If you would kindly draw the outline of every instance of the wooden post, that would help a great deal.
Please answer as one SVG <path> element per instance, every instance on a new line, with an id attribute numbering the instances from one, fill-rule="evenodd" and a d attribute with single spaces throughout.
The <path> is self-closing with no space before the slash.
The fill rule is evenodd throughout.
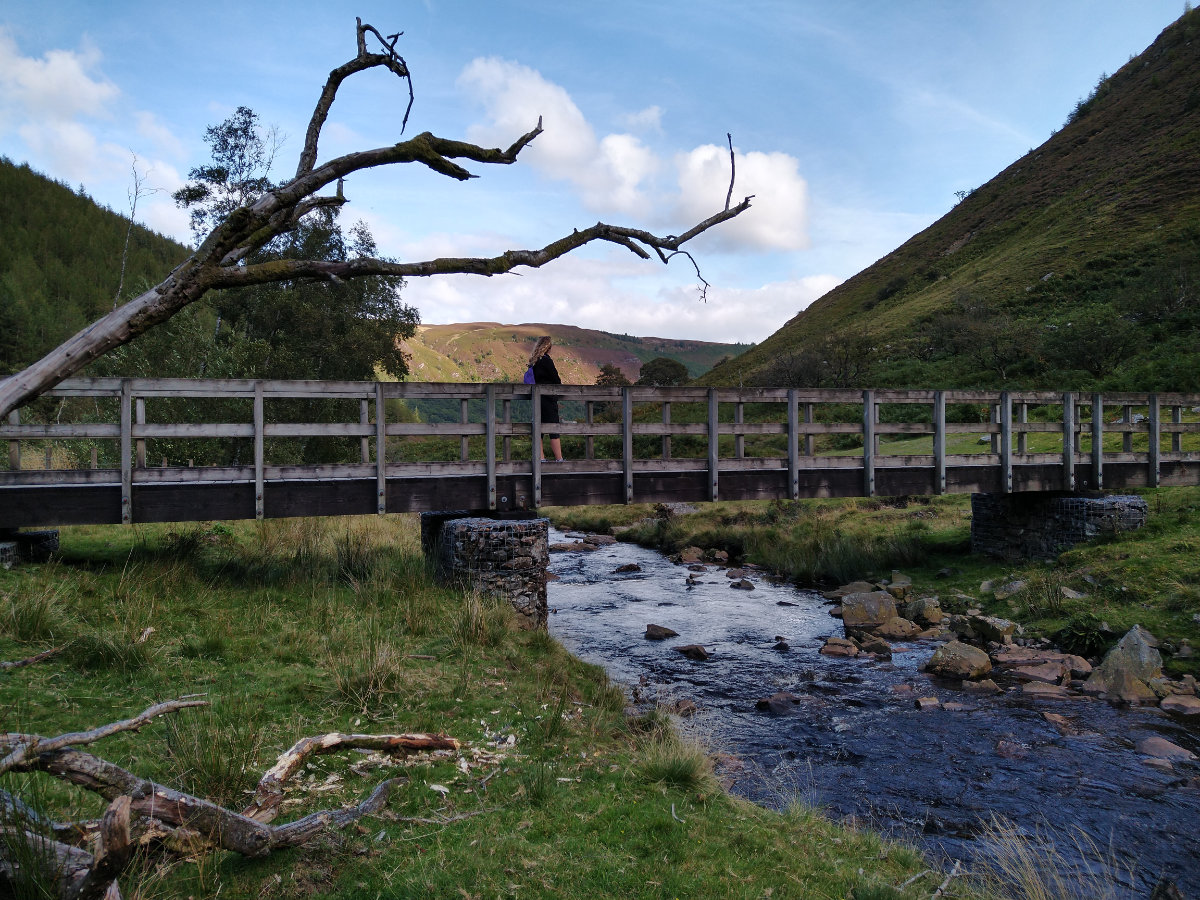
<path id="1" fill-rule="evenodd" d="M 1132 423 L 1133 409 L 1132 405 L 1126 404 L 1123 409 L 1123 422 L 1127 427 L 1123 434 L 1122 449 L 1124 453 L 1131 453 L 1133 450 L 1133 436 L 1132 431 L 1128 430 Z"/>
<path id="2" fill-rule="evenodd" d="M 386 445 L 386 409 L 383 384 L 376 381 L 375 390 L 375 442 L 377 493 L 377 514 L 383 514 L 387 512 Z M 366 408 L 367 404 L 365 400 L 362 407 Z M 365 438 L 363 444 L 368 443 Z"/>
<path id="3" fill-rule="evenodd" d="M 876 408 L 874 398 L 874 391 L 865 389 L 862 393 L 863 403 L 862 425 L 863 429 L 863 469 L 864 481 L 863 485 L 864 495 L 868 497 L 875 497 L 875 422 Z"/>
<path id="4" fill-rule="evenodd" d="M 541 471 L 542 437 L 541 407 L 540 400 L 542 389 L 541 385 L 534 384 L 531 389 L 531 467 L 533 483 L 533 508 L 538 508 L 541 504 Z"/>
<path id="5" fill-rule="evenodd" d="M 595 460 L 595 452 L 594 435 L 588 433 L 585 438 L 585 459 L 590 460 Z M 588 399 L 585 403 L 585 417 L 586 423 L 590 428 L 594 423 L 594 401 Z"/>
<path id="6" fill-rule="evenodd" d="M 934 403 L 934 454 L 935 466 L 934 489 L 935 493 L 940 495 L 946 493 L 946 400 L 944 391 L 939 390 L 935 392 Z"/>
<path id="7" fill-rule="evenodd" d="M 1182 452 L 1182 434 L 1176 431 L 1171 434 L 1171 452 L 1178 453 Z M 1172 423 L 1177 425 L 1182 424 L 1182 407 L 1178 405 L 1172 406 Z"/>
<path id="8" fill-rule="evenodd" d="M 671 457 L 671 436 L 665 433 L 662 438 L 662 458 L 668 461 Z M 671 403 L 668 401 L 662 403 L 662 423 L 669 426 L 671 419 Z"/>
<path id="9" fill-rule="evenodd" d="M 1017 454 L 1022 456 L 1027 454 L 1027 433 L 1023 430 L 1019 430 L 1017 437 Z M 1018 405 L 1018 420 L 1020 424 L 1027 424 L 1028 420 L 1028 403 L 1023 402 Z"/>
<path id="10" fill-rule="evenodd" d="M 487 481 L 488 503 L 488 509 L 495 510 L 497 506 L 496 446 L 495 385 L 490 383 L 485 386 L 485 465 Z"/>
<path id="11" fill-rule="evenodd" d="M 255 492 L 255 516 L 258 521 L 264 518 L 264 497 L 265 493 L 264 474 L 265 441 L 264 437 L 265 425 L 265 419 L 263 386 L 261 381 L 256 381 L 254 387 L 253 409 Z"/>
<path id="12" fill-rule="evenodd" d="M 1001 431 L 1000 436 L 1001 480 L 1003 493 L 1012 493 L 1013 489 L 1012 436 L 1012 410 L 1011 395 L 1007 390 L 1001 393 L 1001 401 L 999 406 Z"/>
<path id="13" fill-rule="evenodd" d="M 740 459 L 744 458 L 744 436 L 740 430 L 735 430 L 735 458 Z M 739 400 L 735 405 L 735 424 L 740 427 L 744 422 L 744 403 Z"/>
<path id="14" fill-rule="evenodd" d="M 1092 487 L 1096 490 L 1103 490 L 1103 457 L 1104 419 L 1102 394 L 1094 393 L 1092 399 Z"/>
<path id="15" fill-rule="evenodd" d="M 1073 392 L 1065 392 L 1063 396 L 1063 420 L 1062 424 L 1063 432 L 1062 454 L 1063 458 L 1063 489 L 1069 491 L 1074 491 L 1076 487 L 1074 467 L 1075 457 L 1075 443 L 1074 439 L 1075 427 L 1075 419 L 1074 396 Z"/>
<path id="16" fill-rule="evenodd" d="M 469 459 L 469 437 L 465 434 L 460 437 L 460 460 L 466 463 Z M 469 424 L 469 401 L 465 398 L 460 400 L 460 424 Z"/>
<path id="17" fill-rule="evenodd" d="M 370 439 L 364 434 L 360 440 L 360 461 L 365 464 L 370 462 Z M 369 401 L 365 399 L 360 401 L 360 425 L 365 426 L 369 425 Z"/>
<path id="18" fill-rule="evenodd" d="M 53 460 L 52 445 L 48 442 L 44 448 L 44 468 L 47 472 L 53 468 Z"/>
<path id="19" fill-rule="evenodd" d="M 1000 420 L 1000 404 L 992 404 L 991 409 L 990 420 L 992 424 L 998 424 Z M 990 448 L 992 453 L 995 454 L 999 452 L 999 436 L 994 432 L 990 432 Z"/>
<path id="20" fill-rule="evenodd" d="M 627 504 L 633 502 L 633 436 L 632 432 L 633 418 L 633 412 L 631 388 L 627 386 L 622 388 L 622 453 L 625 500 Z"/>
<path id="21" fill-rule="evenodd" d="M 787 445 L 789 480 L 789 498 L 796 501 L 799 497 L 799 440 L 798 425 L 799 415 L 797 397 L 797 392 L 794 388 L 788 390 L 787 413 L 788 428 L 787 437 Z"/>
<path id="22" fill-rule="evenodd" d="M 20 442 L 17 438 L 9 441 L 9 468 L 15 471 L 19 471 L 21 467 Z M 9 424 L 13 426 L 19 426 L 20 422 L 19 414 L 19 410 L 14 410 L 9 413 L 8 420 Z"/>
<path id="23" fill-rule="evenodd" d="M 146 467 L 146 442 L 144 438 L 138 438 L 136 442 L 136 467 L 140 469 Z M 145 402 L 145 398 L 139 397 L 135 400 L 136 425 L 144 425 L 146 421 Z"/>
<path id="24" fill-rule="evenodd" d="M 708 388 L 708 462 L 709 484 L 709 500 L 713 502 L 717 501 L 719 496 L 719 407 L 717 390 L 713 388 Z"/>
<path id="25" fill-rule="evenodd" d="M 128 379 L 122 379 L 121 386 L 120 417 L 120 434 L 121 502 L 121 520 L 123 524 L 129 524 L 133 522 L 132 499 L 132 405 L 131 386 Z"/>
<path id="26" fill-rule="evenodd" d="M 804 452 L 806 456 L 813 456 L 815 452 L 815 437 L 812 433 L 805 434 L 804 444 L 805 448 Z M 815 403 L 805 403 L 804 407 L 804 422 L 811 425 L 814 421 Z"/>
<path id="27" fill-rule="evenodd" d="M 511 413 L 512 403 L 511 399 L 506 398 L 503 402 L 503 423 L 507 426 L 511 425 L 512 421 L 512 417 Z M 503 459 L 506 463 L 511 461 L 511 435 L 506 433 L 503 438 Z M 510 429 L 506 428 L 506 432 Z"/>
<path id="28" fill-rule="evenodd" d="M 90 468 L 94 470 L 98 468 L 98 450 L 94 445 L 90 451 Z M 164 458 L 164 468 L 166 463 L 165 456 Z"/>
<path id="29" fill-rule="evenodd" d="M 1160 482 L 1161 443 L 1160 424 L 1160 412 L 1157 394 L 1151 394 L 1149 398 L 1149 466 L 1148 479 L 1150 487 L 1158 487 Z"/>

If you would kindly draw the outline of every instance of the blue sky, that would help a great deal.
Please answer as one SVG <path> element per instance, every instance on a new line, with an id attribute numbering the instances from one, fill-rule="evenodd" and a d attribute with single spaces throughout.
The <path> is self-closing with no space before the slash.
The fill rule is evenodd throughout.
<path id="1" fill-rule="evenodd" d="M 327 73 L 354 55 L 356 14 L 386 34 L 404 30 L 397 47 L 412 69 L 416 98 L 407 136 L 424 131 L 504 147 L 544 115 L 546 131 L 512 168 L 472 167 L 481 177 L 464 185 L 407 165 L 358 175 L 347 181 L 344 221 L 366 220 L 385 255 L 406 260 L 537 247 L 597 220 L 673 234 L 723 207 L 728 181 L 727 131 L 737 151 L 737 196 L 756 194 L 753 209 L 690 246 L 712 288 L 703 304 L 688 262 L 645 263 L 621 248 L 597 247 L 520 276 L 412 279 L 404 294 L 426 322 L 560 322 L 622 333 L 722 341 L 761 341 L 821 294 L 886 254 L 949 210 L 958 191 L 973 189 L 1051 135 L 1103 74 L 1114 72 L 1184 11 L 1184 0 L 739 0 L 609 0 L 603 3 L 533 0 L 389 2 L 137 2 L 133 0 L 33 3 L 0 0 L 0 153 L 87 192 L 118 211 L 127 211 L 134 164 L 154 193 L 139 198 L 138 219 L 189 242 L 186 218 L 168 196 L 207 155 L 202 132 L 245 104 L 282 136 L 275 174 L 292 172 L 308 118 Z M 321 158 L 396 142 L 407 91 L 393 76 L 372 72 L 345 83 L 324 132 Z"/>

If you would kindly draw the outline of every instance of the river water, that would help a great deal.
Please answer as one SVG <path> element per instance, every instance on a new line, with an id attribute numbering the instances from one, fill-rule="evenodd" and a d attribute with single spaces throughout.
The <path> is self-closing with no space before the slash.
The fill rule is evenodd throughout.
<path id="1" fill-rule="evenodd" d="M 1052 830 L 1060 854 L 1072 856 L 1078 829 L 1133 876 L 1124 879 L 1130 897 L 1145 897 L 1161 875 L 1174 880 L 1187 898 L 1200 899 L 1200 764 L 1175 762 L 1172 770 L 1147 763 L 1134 747 L 1143 738 L 1158 735 L 1200 755 L 1200 725 L 1155 709 L 1120 709 L 1094 699 L 1031 700 L 996 676 L 1005 693 L 981 698 L 917 670 L 934 649 L 930 643 L 894 644 L 892 662 L 824 656 L 818 652 L 826 637 L 844 635 L 820 594 L 774 582 L 762 572 L 748 573 L 755 590 L 734 589 L 720 566 L 694 573 L 654 552 L 631 544 L 611 544 L 592 551 L 557 552 L 551 555 L 550 632 L 578 657 L 601 666 L 642 702 L 694 701 L 700 711 L 685 724 L 725 761 L 719 770 L 734 793 L 775 809 L 797 800 L 918 845 L 932 858 L 971 865 L 985 849 L 977 837 L 982 823 L 998 814 L 1028 832 Z M 800 698 L 785 713 L 758 710 L 754 702 L 784 690 Z M 671 627 L 680 637 L 651 642 L 642 636 L 650 623 Z M 711 656 L 707 661 L 692 661 L 671 648 L 687 644 L 702 644 Z M 936 696 L 943 706 L 918 711 L 914 699 Z M 572 539 L 552 529 L 551 544 Z M 634 562 L 639 572 L 618 573 L 614 570 Z M 1056 725 L 1044 712 L 1063 717 Z"/>

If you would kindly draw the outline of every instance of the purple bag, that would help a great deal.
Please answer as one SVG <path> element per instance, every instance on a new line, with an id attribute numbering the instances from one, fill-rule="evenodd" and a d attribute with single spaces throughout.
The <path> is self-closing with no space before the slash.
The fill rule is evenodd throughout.
<path id="1" fill-rule="evenodd" d="M 524 384 L 535 384 L 535 378 L 533 368 L 534 367 L 530 366 L 525 373 L 523 380 Z"/>

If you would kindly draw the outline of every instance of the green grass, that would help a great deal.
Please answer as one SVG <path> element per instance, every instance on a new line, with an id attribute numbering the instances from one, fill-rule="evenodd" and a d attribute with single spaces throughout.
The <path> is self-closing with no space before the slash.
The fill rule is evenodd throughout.
<path id="1" fill-rule="evenodd" d="M 147 900 L 193 896 L 256 897 L 838 897 L 896 886 L 926 867 L 917 852 L 830 822 L 809 809 L 777 814 L 728 797 L 716 786 L 707 752 L 676 737 L 665 714 L 627 721 L 624 694 L 597 669 L 573 658 L 546 632 L 520 632 L 507 604 L 437 586 L 426 574 L 413 516 L 352 520 L 287 520 L 226 525 L 63 528 L 60 560 L 0 572 L 0 604 L 53 608 L 32 618 L 52 625 L 25 626 L 26 613 L 0 619 L 0 659 L 17 659 L 64 641 L 69 650 L 49 661 L 14 671 L 0 680 L 2 728 L 52 735 L 115 721 L 166 697 L 203 693 L 211 707 L 182 711 L 135 734 L 115 734 L 90 749 L 139 774 L 240 808 L 258 777 L 298 738 L 332 731 L 446 732 L 464 743 L 461 759 L 422 756 L 382 766 L 360 753 L 315 757 L 288 792 L 280 822 L 317 810 L 360 801 L 383 777 L 403 776 L 383 813 L 308 847 L 253 861 L 222 853 L 203 853 L 165 869 L 140 863 L 122 879 L 123 895 Z M 0 786 L 29 798 L 55 819 L 96 816 L 104 802 L 44 776 L 8 775 Z"/>

